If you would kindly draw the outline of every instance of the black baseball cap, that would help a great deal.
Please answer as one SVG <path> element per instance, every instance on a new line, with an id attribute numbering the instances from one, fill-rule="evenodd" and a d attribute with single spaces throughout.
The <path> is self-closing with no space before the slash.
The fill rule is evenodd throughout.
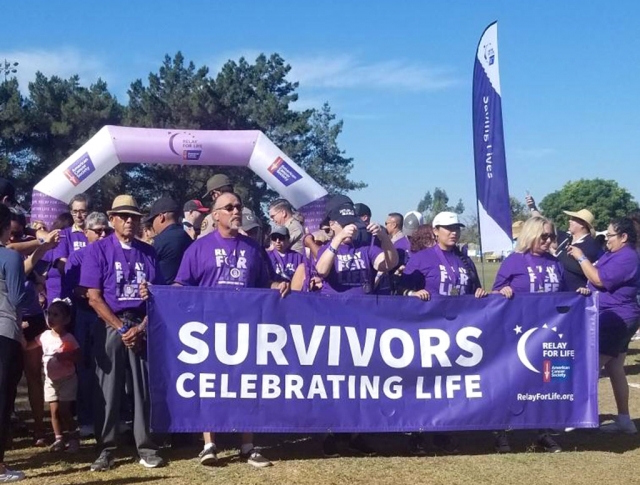
<path id="1" fill-rule="evenodd" d="M 16 201 L 16 194 L 15 187 L 9 180 L 4 178 L 0 178 L 0 200 L 4 199 L 5 197 L 9 199 L 10 202 L 15 203 Z"/>
<path id="2" fill-rule="evenodd" d="M 163 213 L 176 213 L 180 211 L 180 207 L 176 201 L 169 197 L 162 197 L 155 201 L 151 207 L 149 214 L 144 220 L 145 223 L 152 222 L 154 218 Z"/>

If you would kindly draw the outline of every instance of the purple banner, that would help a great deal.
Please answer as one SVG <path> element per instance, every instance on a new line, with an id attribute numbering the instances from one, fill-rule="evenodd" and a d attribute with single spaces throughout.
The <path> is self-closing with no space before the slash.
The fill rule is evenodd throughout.
<path id="1" fill-rule="evenodd" d="M 311 432 L 478 430 L 482 429 L 592 427 L 598 426 L 597 390 L 598 364 L 596 299 L 569 293 L 518 295 L 512 301 L 496 295 L 481 299 L 466 297 L 438 298 L 426 303 L 411 297 L 327 297 L 299 292 L 282 299 L 275 290 L 250 290 L 232 291 L 178 287 L 154 287 L 149 306 L 149 355 L 153 430 L 168 432 L 222 431 Z"/>
<path id="2" fill-rule="evenodd" d="M 472 101 L 473 123 L 474 157 L 481 246 L 483 252 L 490 251 L 505 255 L 512 249 L 511 216 L 503 128 L 497 30 L 497 22 L 487 27 L 480 40 L 476 55 L 473 76 L 473 97 Z"/>
<path id="3" fill-rule="evenodd" d="M 64 202 L 49 196 L 35 189 L 32 192 L 32 202 L 30 214 L 30 221 L 40 221 L 44 222 L 47 228 L 51 228 L 52 224 L 60 214 L 69 211 L 68 204 Z"/>

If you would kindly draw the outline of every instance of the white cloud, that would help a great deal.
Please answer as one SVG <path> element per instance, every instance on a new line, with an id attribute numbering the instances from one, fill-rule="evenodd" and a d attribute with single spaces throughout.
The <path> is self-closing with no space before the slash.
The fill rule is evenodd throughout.
<path id="1" fill-rule="evenodd" d="M 20 84 L 21 91 L 26 92 L 28 88 L 28 83 L 34 80 L 38 70 L 48 77 L 55 75 L 64 79 L 76 74 L 80 76 L 81 85 L 88 85 L 100 78 L 109 81 L 109 71 L 104 62 L 96 57 L 82 52 L 76 49 L 66 47 L 54 50 L 39 49 L 28 51 L 22 51 L 0 52 L 0 59 L 2 63 L 5 59 L 11 63 L 18 62 L 16 77 Z"/>
<path id="2" fill-rule="evenodd" d="M 289 78 L 294 81 L 299 81 L 301 88 L 321 88 L 344 89 L 354 88 L 385 89 L 393 89 L 413 91 L 428 91 L 441 90 L 459 84 L 459 80 L 454 76 L 450 69 L 429 67 L 418 63 L 400 60 L 387 60 L 368 63 L 360 61 L 349 55 L 327 56 L 322 55 L 317 57 L 293 58 L 289 60 L 292 67 Z"/>

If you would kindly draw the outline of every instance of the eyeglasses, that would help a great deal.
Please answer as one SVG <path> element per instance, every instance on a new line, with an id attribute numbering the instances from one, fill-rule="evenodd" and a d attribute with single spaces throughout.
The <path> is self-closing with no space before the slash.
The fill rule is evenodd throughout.
<path id="1" fill-rule="evenodd" d="M 227 212 L 231 213 L 235 210 L 237 210 L 241 212 L 243 208 L 243 205 L 238 203 L 239 204 L 228 204 L 224 206 L 215 208 L 212 210 L 223 210 Z"/>
<path id="2" fill-rule="evenodd" d="M 111 229 L 109 228 L 86 228 L 89 230 L 95 233 L 98 237 L 102 237 L 102 235 L 108 236 L 111 232 Z"/>
<path id="3" fill-rule="evenodd" d="M 88 211 L 86 210 L 71 210 L 71 214 L 74 215 L 87 215 L 88 213 Z"/>
<path id="4" fill-rule="evenodd" d="M 136 215 L 128 213 L 113 213 L 112 215 L 117 217 L 123 220 L 123 221 L 127 221 L 129 219 L 136 220 L 140 220 L 141 216 Z"/>
<path id="5" fill-rule="evenodd" d="M 327 234 L 330 234 L 332 231 L 333 230 L 329 227 L 325 227 L 321 229 Z"/>
<path id="6" fill-rule="evenodd" d="M 548 240 L 555 241 L 556 239 L 556 234 L 552 233 L 543 233 L 540 235 L 540 239 L 544 242 Z"/>
<path id="7" fill-rule="evenodd" d="M 608 239 L 621 235 L 618 233 L 611 233 L 613 234 L 606 233 L 605 236 L 606 239 Z"/>

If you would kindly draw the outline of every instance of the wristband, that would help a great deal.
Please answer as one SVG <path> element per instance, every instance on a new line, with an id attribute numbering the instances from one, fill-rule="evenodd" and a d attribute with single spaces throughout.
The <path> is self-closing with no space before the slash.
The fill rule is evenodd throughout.
<path id="1" fill-rule="evenodd" d="M 130 329 L 129 325 L 125 324 L 122 327 L 117 330 L 118 334 L 122 336 L 123 335 L 127 333 Z"/>
<path id="2" fill-rule="evenodd" d="M 329 251 L 336 255 L 338 254 L 338 250 L 333 247 L 330 244 L 329 247 Z"/>
<path id="3" fill-rule="evenodd" d="M 41 238 L 38 238 L 39 244 L 41 245 L 45 244 L 45 239 Z"/>
<path id="4" fill-rule="evenodd" d="M 578 264 L 580 264 L 588 259 L 587 258 L 586 256 L 585 256 L 583 256 L 577 259 Z"/>

